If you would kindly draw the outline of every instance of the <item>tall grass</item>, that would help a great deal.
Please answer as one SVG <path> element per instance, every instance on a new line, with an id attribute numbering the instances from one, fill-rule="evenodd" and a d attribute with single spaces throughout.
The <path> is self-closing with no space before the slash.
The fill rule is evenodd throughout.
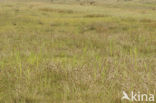
<path id="1" fill-rule="evenodd" d="M 3 103 L 106 103 L 128 103 L 128 101 L 121 101 L 122 93 L 123 90 L 128 92 L 135 91 L 139 91 L 143 93 L 154 93 L 156 85 L 155 79 L 156 67 L 156 52 L 155 54 L 156 48 L 156 28 L 155 30 L 156 23 L 155 19 L 156 15 L 153 4 L 141 4 L 139 8 L 137 3 L 135 4 L 129 3 L 116 5 L 115 3 L 112 5 L 108 4 L 93 6 L 84 6 L 77 4 L 70 5 L 68 4 L 60 4 L 37 2 L 26 2 L 28 3 L 16 2 L 12 3 L 8 2 L 2 2 L 0 5 L 0 102 Z"/>

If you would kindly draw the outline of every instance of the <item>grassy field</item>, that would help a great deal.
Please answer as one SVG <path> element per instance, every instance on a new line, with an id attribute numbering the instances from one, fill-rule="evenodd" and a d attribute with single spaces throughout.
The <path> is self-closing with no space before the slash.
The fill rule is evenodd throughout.
<path id="1" fill-rule="evenodd" d="M 105 3 L 98 5 L 87 5 L 89 4 L 80 5 L 75 3 L 71 4 L 63 4 L 44 2 L 0 2 L 0 103 L 130 103 L 127 101 L 121 101 L 122 93 L 123 90 L 127 92 L 135 91 L 139 91 L 142 93 L 154 93 L 156 86 L 156 3 L 137 3 L 133 2 L 111 3 Z"/>

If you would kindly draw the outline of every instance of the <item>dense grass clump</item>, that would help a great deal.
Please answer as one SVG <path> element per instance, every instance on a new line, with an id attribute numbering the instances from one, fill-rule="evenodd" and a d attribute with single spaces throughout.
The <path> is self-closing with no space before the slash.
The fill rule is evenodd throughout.
<path id="1" fill-rule="evenodd" d="M 0 103 L 129 103 L 126 101 L 121 101 L 122 93 L 123 90 L 128 92 L 135 91 L 139 91 L 142 93 L 153 93 L 156 88 L 156 28 L 156 12 L 155 5 L 144 3 L 140 4 L 136 3 L 118 3 L 118 5 L 114 4 L 89 5 L 69 4 L 63 4 L 36 2 L 0 2 Z"/>

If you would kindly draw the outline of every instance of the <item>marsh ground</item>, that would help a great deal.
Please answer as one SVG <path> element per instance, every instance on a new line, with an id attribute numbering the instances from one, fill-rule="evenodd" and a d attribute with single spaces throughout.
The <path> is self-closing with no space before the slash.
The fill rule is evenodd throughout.
<path id="1" fill-rule="evenodd" d="M 98 5 L 94 5 L 65 4 L 38 2 L 0 2 L 0 103 L 125 103 L 128 101 L 121 101 L 122 92 L 123 90 L 128 92 L 137 91 L 144 93 L 150 92 L 151 94 L 156 88 L 156 11 L 156 3 L 111 3 Z"/>

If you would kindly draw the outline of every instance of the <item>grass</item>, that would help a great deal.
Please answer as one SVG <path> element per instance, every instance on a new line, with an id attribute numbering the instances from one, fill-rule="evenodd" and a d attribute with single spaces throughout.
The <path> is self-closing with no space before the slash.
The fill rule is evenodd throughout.
<path id="1" fill-rule="evenodd" d="M 148 92 L 153 93 L 156 88 L 155 76 L 156 70 L 156 15 L 156 10 L 155 5 L 146 3 L 131 3 L 105 4 L 93 6 L 88 5 L 68 4 L 61 4 L 41 2 L 0 2 L 0 103 L 128 103 L 128 101 L 121 101 L 122 92 L 123 90 L 128 92 L 135 91 L 139 91 L 144 94 Z"/>

